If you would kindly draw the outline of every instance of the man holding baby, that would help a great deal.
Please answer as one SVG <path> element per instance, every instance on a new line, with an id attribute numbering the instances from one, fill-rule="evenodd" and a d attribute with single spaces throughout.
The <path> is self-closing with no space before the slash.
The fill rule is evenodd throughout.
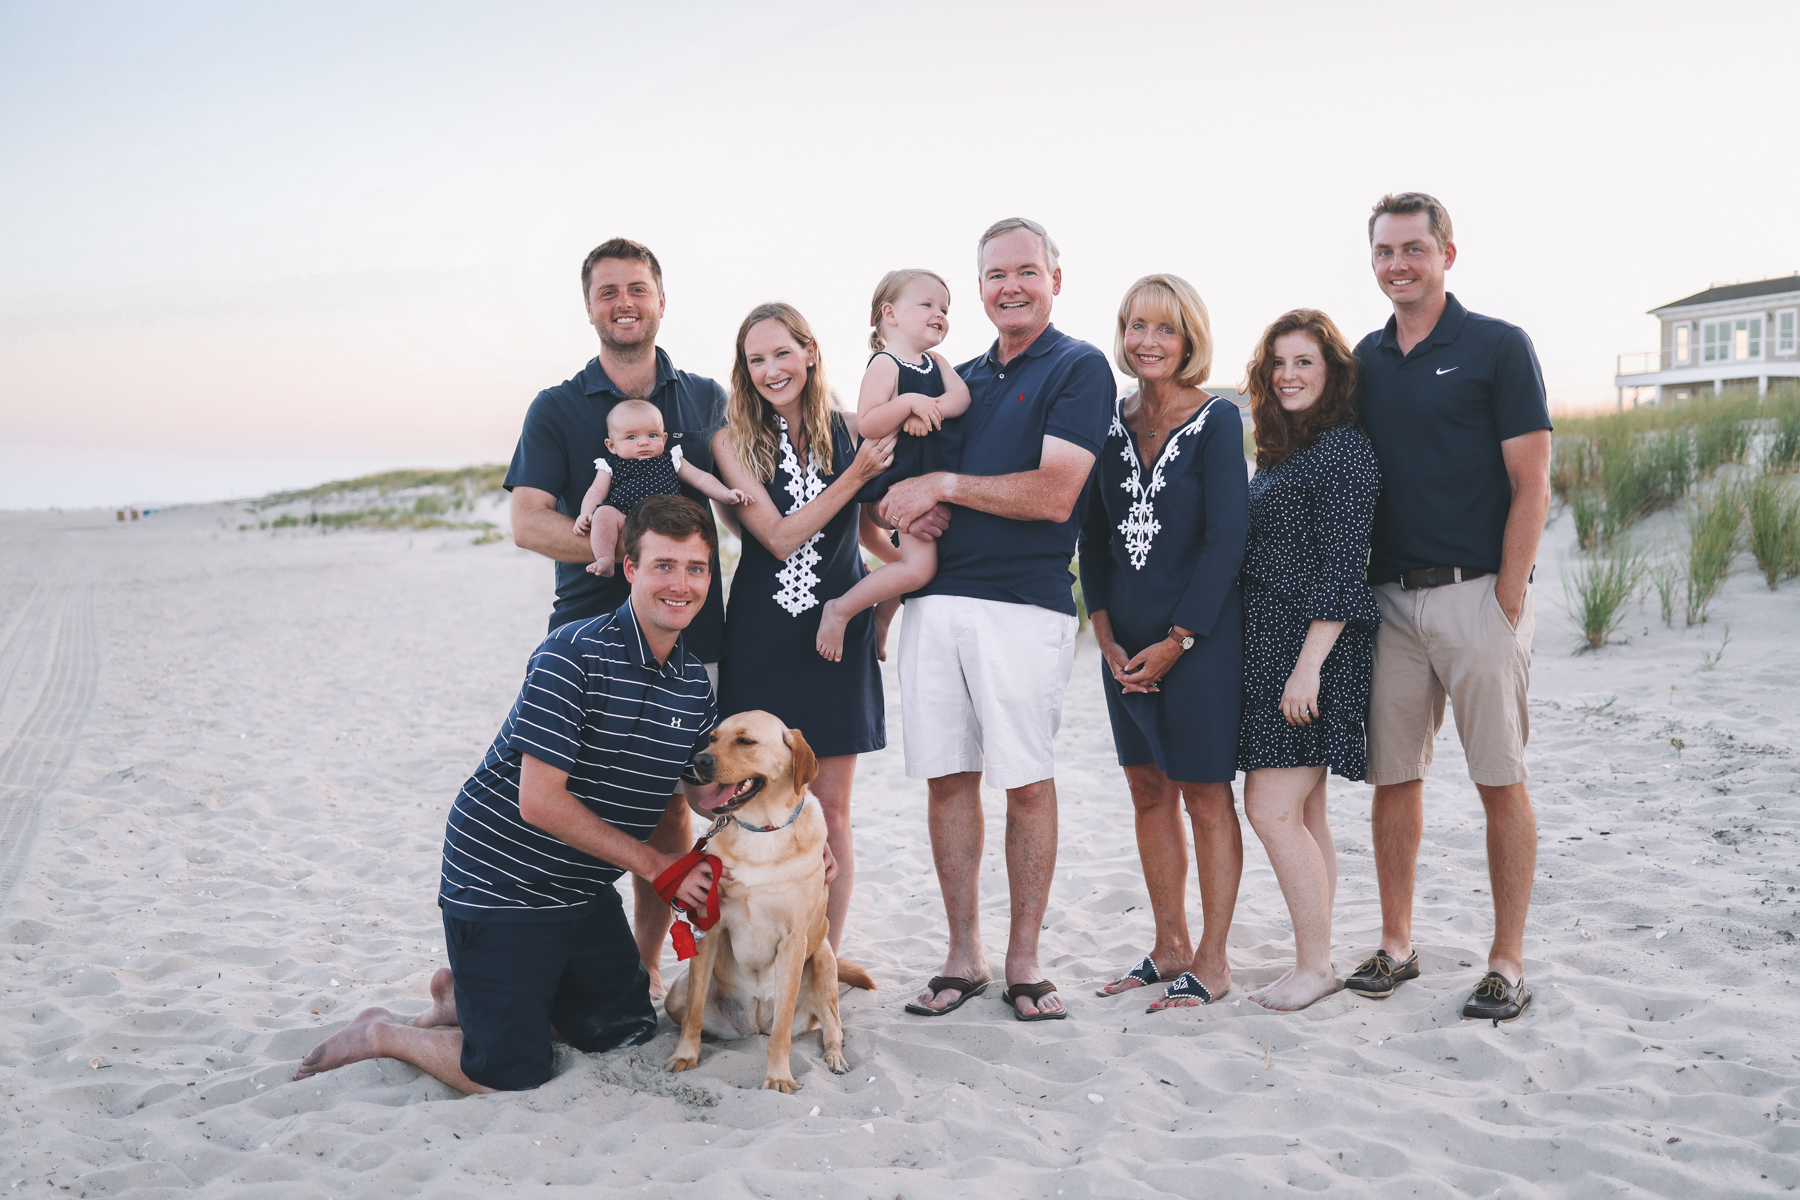
<path id="1" fill-rule="evenodd" d="M 982 301 L 999 337 L 987 353 L 957 368 L 970 391 L 959 471 L 930 473 L 894 484 L 880 505 L 882 520 L 926 537 L 940 528 L 936 577 L 907 601 L 899 646 L 907 775 L 928 780 L 930 840 L 951 934 L 944 967 L 907 1010 L 925 1016 L 943 1015 L 986 989 L 990 973 L 978 923 L 978 880 L 983 851 L 982 774 L 1007 796 L 1006 862 L 1011 901 L 1005 999 L 1019 1020 L 1061 1019 L 1067 1013 L 1039 966 L 1038 945 L 1057 853 L 1057 815 L 1052 746 L 1072 665 L 1077 623 L 1069 568 L 1080 522 L 1075 510 L 1110 422 L 1115 389 L 1111 367 L 1100 349 L 1059 332 L 1049 320 L 1062 280 L 1056 245 L 1040 224 L 1013 217 L 990 226 L 977 244 Z"/>

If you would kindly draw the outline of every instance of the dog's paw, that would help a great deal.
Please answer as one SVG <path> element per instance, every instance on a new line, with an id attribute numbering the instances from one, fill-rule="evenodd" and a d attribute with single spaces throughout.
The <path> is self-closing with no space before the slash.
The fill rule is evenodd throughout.
<path id="1" fill-rule="evenodd" d="M 698 1063 L 698 1052 L 690 1054 L 684 1054 L 678 1050 L 666 1061 L 665 1070 L 670 1073 L 677 1073 L 695 1068 Z"/>
<path id="2" fill-rule="evenodd" d="M 792 1077 L 780 1078 L 772 1075 L 765 1078 L 762 1085 L 763 1089 L 774 1090 L 787 1094 L 791 1094 L 798 1089 L 798 1084 Z"/>
<path id="3" fill-rule="evenodd" d="M 827 1050 L 823 1056 L 825 1065 L 832 1073 L 841 1075 L 847 1073 L 849 1069 L 849 1065 L 842 1053 L 837 1051 Z"/>

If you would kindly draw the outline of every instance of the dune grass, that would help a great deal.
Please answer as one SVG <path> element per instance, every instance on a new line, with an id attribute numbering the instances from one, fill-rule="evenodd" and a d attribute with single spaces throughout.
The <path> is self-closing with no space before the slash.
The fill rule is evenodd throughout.
<path id="1" fill-rule="evenodd" d="M 413 469 L 389 471 L 322 484 L 312 488 L 272 494 L 259 502 L 259 507 L 269 507 L 302 500 L 317 501 L 344 497 L 370 491 L 385 496 L 396 491 L 424 488 L 438 488 L 472 497 L 499 490 L 508 468 L 507 464 L 484 464 L 452 470 L 433 470 Z"/>
<path id="2" fill-rule="evenodd" d="M 1800 576 L 1800 498 L 1788 487 L 1778 471 L 1765 467 L 1745 489 L 1743 504 L 1748 526 L 1748 540 L 1751 551 L 1771 590 L 1776 590 L 1779 581 Z"/>
<path id="3" fill-rule="evenodd" d="M 1718 488 L 1709 499 L 1697 500 L 1688 517 L 1690 544 L 1687 564 L 1685 618 L 1689 626 L 1705 623 L 1710 604 L 1728 573 L 1737 548 L 1737 538 L 1743 515 L 1743 500 L 1738 487 L 1727 485 Z"/>
<path id="4" fill-rule="evenodd" d="M 1664 557 L 1648 565 L 1645 572 L 1658 598 L 1660 617 L 1666 626 L 1672 627 L 1676 597 L 1683 580 L 1683 564 L 1674 558 Z"/>
<path id="5" fill-rule="evenodd" d="M 1774 428 L 1764 449 L 1763 462 L 1766 467 L 1786 472 L 1800 468 L 1800 396 L 1785 397 L 1773 404 Z"/>
<path id="6" fill-rule="evenodd" d="M 1569 613 L 1581 631 L 1585 642 L 1584 649 L 1596 650 L 1604 646 L 1623 620 L 1643 574 L 1643 555 L 1620 538 L 1606 555 L 1594 557 L 1578 564 L 1564 575 L 1565 599 Z"/>

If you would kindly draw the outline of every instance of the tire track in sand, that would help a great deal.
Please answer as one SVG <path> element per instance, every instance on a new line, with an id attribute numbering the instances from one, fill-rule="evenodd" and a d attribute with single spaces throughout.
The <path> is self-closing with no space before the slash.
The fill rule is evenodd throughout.
<path id="1" fill-rule="evenodd" d="M 93 586 L 44 588 L 33 600 L 34 609 L 17 621 L 0 653 L 0 672 L 10 696 L 39 682 L 20 667 L 31 658 L 32 644 L 54 637 L 54 648 L 32 703 L 0 751 L 0 903 L 8 897 L 26 865 L 36 835 L 44 799 L 68 767 L 97 690 L 99 659 L 94 618 Z"/>

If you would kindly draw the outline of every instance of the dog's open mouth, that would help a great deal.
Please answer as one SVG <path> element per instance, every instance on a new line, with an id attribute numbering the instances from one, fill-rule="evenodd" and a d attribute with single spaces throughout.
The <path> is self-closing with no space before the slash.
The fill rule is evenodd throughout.
<path id="1" fill-rule="evenodd" d="M 705 788 L 695 801 L 702 810 L 719 815 L 731 813 L 750 801 L 760 792 L 766 780 L 759 776 L 753 776 L 734 783 L 718 783 Z"/>

